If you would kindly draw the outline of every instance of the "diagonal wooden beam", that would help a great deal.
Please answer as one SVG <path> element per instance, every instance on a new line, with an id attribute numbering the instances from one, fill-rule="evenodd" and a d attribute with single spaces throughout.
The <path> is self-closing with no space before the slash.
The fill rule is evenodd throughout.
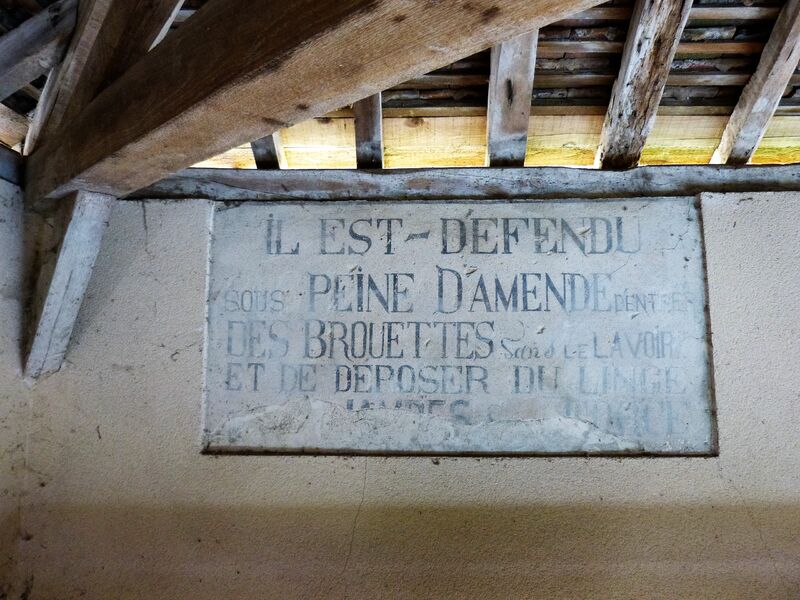
<path id="1" fill-rule="evenodd" d="M 769 39 L 763 50 L 758 66 L 745 87 L 735 108 L 729 119 L 718 146 L 713 155 L 711 162 L 715 164 L 743 165 L 749 161 L 765 133 L 768 125 L 800 60 L 800 0 L 788 0 L 779 14 Z"/>
<path id="2" fill-rule="evenodd" d="M 627 38 L 624 47 L 620 71 L 612 90 L 612 94 L 602 131 L 595 162 L 601 169 L 625 169 L 637 166 L 648 135 L 652 129 L 673 59 L 691 8 L 691 0 L 636 0 Z"/>
<path id="3" fill-rule="evenodd" d="M 40 301 L 41 309 L 26 362 L 25 375 L 27 379 L 34 380 L 60 369 L 85 292 L 87 288 L 115 197 L 89 192 L 76 192 L 65 230 L 55 227 L 64 232 L 57 254 L 45 260 L 41 270 L 39 288 L 40 294 L 46 288 Z M 45 276 L 52 272 L 50 279 Z"/>
<path id="4" fill-rule="evenodd" d="M 492 167 L 505 166 L 523 166 L 527 148 L 527 142 L 538 35 L 538 30 L 495 45 L 491 48 L 490 77 L 487 110 L 487 165 Z"/>
<path id="5" fill-rule="evenodd" d="M 61 129 L 63 124 L 74 119 L 99 92 L 148 52 L 175 14 L 180 0 L 84 0 L 80 6 L 77 26 L 61 68 L 53 74 L 56 78 L 51 92 L 37 110 L 42 113 L 35 125 L 42 128 L 29 138 L 28 146 L 38 139 L 52 137 Z"/>
<path id="6" fill-rule="evenodd" d="M 48 140 L 28 160 L 27 194 L 33 198 L 60 197 L 80 187 L 117 195 L 127 194 L 170 173 L 285 126 L 323 114 L 492 45 L 599 3 L 595 0 L 473 0 L 454 2 L 432 2 L 428 0 L 297 0 L 290 3 L 280 0 L 212 0 L 104 91 L 54 139 Z"/>
<path id="7" fill-rule="evenodd" d="M 177 0 L 89 0 L 82 4 L 77 34 L 73 38 L 64 63 L 57 75 L 52 74 L 43 94 L 44 106 L 36 125 L 44 125 L 44 139 L 57 138 L 58 132 L 77 117 L 101 91 L 144 55 L 163 34 L 165 23 L 175 12 Z M 38 284 L 39 294 L 37 305 L 41 306 L 26 365 L 26 378 L 34 380 L 58 370 L 61 366 L 101 243 L 111 208 L 117 197 L 81 189 L 75 192 L 73 206 L 58 206 L 51 219 L 62 226 L 52 228 L 55 245 L 59 247 L 57 256 L 41 265 Z"/>
<path id="8" fill-rule="evenodd" d="M 251 146 L 256 164 L 257 169 L 273 169 L 286 168 L 286 162 L 280 137 L 280 133 L 276 131 L 272 134 L 251 142 Z"/>
<path id="9" fill-rule="evenodd" d="M 382 95 L 378 93 L 353 103 L 353 109 L 355 128 L 355 136 L 357 168 L 364 169 L 383 169 L 383 134 Z"/>
<path id="10" fill-rule="evenodd" d="M 60 0 L 24 22 L 17 28 L 0 37 L 0 100 L 7 97 L 38 77 L 46 73 L 60 60 L 64 41 L 72 31 L 75 25 L 77 0 Z"/>

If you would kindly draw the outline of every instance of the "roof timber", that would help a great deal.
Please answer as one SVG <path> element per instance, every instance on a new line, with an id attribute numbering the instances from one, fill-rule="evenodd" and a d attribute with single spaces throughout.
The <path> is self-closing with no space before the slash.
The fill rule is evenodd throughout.
<path id="1" fill-rule="evenodd" d="M 43 138 L 56 135 L 65 125 L 74 121 L 95 96 L 146 53 L 169 25 L 169 17 L 175 15 L 180 2 L 176 0 L 86 0 L 81 6 L 77 27 L 63 63 L 57 73 L 54 87 L 45 106 L 39 107 L 42 114 L 38 122 L 43 129 L 33 136 L 32 143 L 39 135 Z"/>
<path id="2" fill-rule="evenodd" d="M 378 93 L 353 103 L 356 154 L 357 168 L 379 169 L 383 167 L 383 128 L 382 124 L 383 118 L 382 110 L 381 93 Z"/>
<path id="3" fill-rule="evenodd" d="M 525 160 L 534 76 L 538 31 L 534 31 L 491 47 L 491 64 L 487 111 L 487 166 L 523 166 Z"/>
<path id="4" fill-rule="evenodd" d="M 635 6 L 624 51 L 619 75 L 614 85 L 603 128 L 595 162 L 602 168 L 630 168 L 637 165 L 647 137 L 652 129 L 676 49 L 684 26 L 688 18 L 691 0 L 637 0 Z"/>
<path id="5" fill-rule="evenodd" d="M 475 199 L 493 198 L 498 199 L 616 198 L 694 195 L 703 192 L 800 191 L 800 171 L 794 166 L 752 166 L 736 168 L 718 165 L 641 167 L 625 171 L 565 168 L 475 168 L 380 170 L 273 170 L 187 169 L 131 195 L 128 199 L 188 199 L 207 198 L 226 201 L 261 200 L 367 200 L 396 199 L 418 200 Z"/>
<path id="6" fill-rule="evenodd" d="M 275 0 L 213 0 L 138 62 L 95 99 L 79 117 L 67 123 L 62 133 L 47 141 L 28 158 L 27 179 L 30 198 L 59 197 L 81 188 L 118 195 L 128 193 L 205 157 L 262 136 L 289 124 L 332 110 L 501 41 L 599 3 L 595 0 L 473 0 L 467 3 L 432 3 L 421 0 L 359 0 L 279 2 Z M 220 47 L 229 51 L 219 57 Z M 220 60 L 207 61 L 212 54 Z"/>
<path id="7" fill-rule="evenodd" d="M 712 158 L 713 162 L 734 165 L 746 164 L 754 154 L 781 99 L 800 61 L 800 0 L 788 0 L 781 11 L 759 61 L 758 67 L 746 85 L 723 133 L 721 141 Z"/>
<path id="8" fill-rule="evenodd" d="M 75 15 L 77 0 L 60 0 L 26 21 L 19 27 L 0 37 L 0 100 L 5 98 L 31 81 L 46 73 L 60 58 L 62 40 L 72 32 L 75 24 Z"/>

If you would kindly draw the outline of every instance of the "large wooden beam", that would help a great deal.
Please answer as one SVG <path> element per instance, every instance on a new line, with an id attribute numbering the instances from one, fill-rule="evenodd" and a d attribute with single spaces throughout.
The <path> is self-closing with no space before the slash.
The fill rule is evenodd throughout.
<path id="1" fill-rule="evenodd" d="M 691 0 L 636 0 L 627 38 L 624 47 L 620 71 L 612 90 L 612 94 L 602 131 L 596 157 L 597 166 L 606 169 L 627 169 L 637 165 L 648 135 L 652 129 L 673 59 L 679 43 L 682 31 L 690 13 Z"/>
<path id="2" fill-rule="evenodd" d="M 0 38 L 0 100 L 7 97 L 40 76 L 47 73 L 60 59 L 63 51 L 63 40 L 74 30 L 77 0 L 62 0 L 54 3 Z"/>
<path id="3" fill-rule="evenodd" d="M 712 163 L 735 165 L 745 164 L 749 161 L 766 131 L 768 125 L 800 60 L 800 0 L 788 0 L 779 14 L 769 39 L 763 50 L 757 69 L 746 85 L 722 135 L 720 143 L 712 158 Z"/>
<path id="4" fill-rule="evenodd" d="M 353 103 L 353 109 L 355 128 L 355 138 L 357 167 L 361 169 L 379 169 L 383 167 L 383 134 L 382 95 L 378 93 Z"/>
<path id="5" fill-rule="evenodd" d="M 493 46 L 491 50 L 490 73 L 487 112 L 487 166 L 523 166 L 526 155 L 528 132 L 538 36 L 538 31 L 533 31 Z"/>
<path id="6" fill-rule="evenodd" d="M 144 55 L 161 35 L 176 11 L 178 0 L 85 0 L 80 6 L 77 26 L 62 65 L 51 75 L 56 78 L 49 93 L 36 111 L 42 113 L 35 121 L 35 135 L 29 136 L 27 152 L 31 151 L 31 146 L 57 134 L 65 123 L 71 122 L 91 101 L 102 90 Z"/>
<path id="7" fill-rule="evenodd" d="M 188 169 L 133 194 L 132 199 L 176 200 L 206 198 L 227 201 L 260 200 L 376 200 L 391 199 L 406 200 L 487 199 L 540 199 L 677 196 L 690 196 L 703 192 L 800 191 L 800 172 L 795 165 L 734 167 L 702 165 L 698 166 L 651 166 L 622 171 L 607 171 L 558 167 L 530 168 L 507 168 L 395 169 L 372 171 L 325 169 L 257 171 L 250 169 Z"/>
<path id="8" fill-rule="evenodd" d="M 39 291 L 42 296 L 39 303 L 41 307 L 26 363 L 25 374 L 27 379 L 34 380 L 60 369 L 85 292 L 87 288 L 115 197 L 89 192 L 79 192 L 75 194 L 73 207 L 69 213 L 65 231 L 57 255 L 53 257 L 52 264 L 48 265 L 46 258 L 40 274 Z"/>
<path id="9" fill-rule="evenodd" d="M 116 195 L 126 194 L 178 170 L 290 124 L 321 115 L 487 47 L 596 4 L 599 0 L 472 0 L 461 2 L 432 2 L 428 0 L 298 0 L 292 3 L 276 0 L 212 0 L 106 89 L 54 139 L 47 140 L 28 160 L 27 194 L 34 198 L 59 197 L 82 187 Z"/>

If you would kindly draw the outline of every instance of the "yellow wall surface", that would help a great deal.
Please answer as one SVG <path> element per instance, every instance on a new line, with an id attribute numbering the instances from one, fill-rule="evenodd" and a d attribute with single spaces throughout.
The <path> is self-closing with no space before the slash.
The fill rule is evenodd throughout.
<path id="1" fill-rule="evenodd" d="M 3 454 L 0 483 L 22 497 L 19 527 L 14 526 L 16 498 L 0 497 L 7 550 L 15 550 L 19 585 L 28 600 L 54 599 L 385 598 L 575 598 L 788 599 L 800 595 L 800 409 L 799 328 L 800 194 L 707 195 L 703 203 L 708 260 L 720 445 L 719 458 L 545 458 L 217 457 L 200 455 L 202 344 L 208 203 L 203 201 L 125 202 L 116 205 L 63 370 L 26 392 L 9 364 L 0 376 L 0 414 L 10 406 L 25 407 L 9 434 L 0 427 L 0 440 L 27 439 L 24 482 L 11 476 Z M 19 317 L 9 305 L 0 303 L 3 322 Z M 0 255 L 0 274 L 14 269 L 7 255 Z M 16 532 L 16 545 L 10 545 L 7 531 Z"/>

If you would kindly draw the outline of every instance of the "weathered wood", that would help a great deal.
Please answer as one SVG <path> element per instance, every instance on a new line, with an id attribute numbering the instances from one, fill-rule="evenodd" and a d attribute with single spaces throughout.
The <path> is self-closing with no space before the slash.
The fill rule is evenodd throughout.
<path id="1" fill-rule="evenodd" d="M 753 21 L 768 21 L 776 18 L 780 9 L 776 7 L 730 6 L 698 6 L 692 8 L 689 17 L 689 22 L 693 24 L 742 23 Z M 581 27 L 597 21 L 628 21 L 632 12 L 630 8 L 624 7 L 603 6 L 585 10 L 559 22 L 552 24 L 558 26 Z"/>
<path id="2" fill-rule="evenodd" d="M 614 84 L 596 155 L 596 164 L 603 169 L 625 169 L 637 166 L 648 135 L 652 129 L 676 49 L 691 6 L 691 0 L 636 0 L 627 39 L 624 48 L 619 75 Z"/>
<path id="3" fill-rule="evenodd" d="M 61 59 L 65 45 L 62 40 L 56 39 L 45 46 L 37 53 L 28 56 L 8 70 L 0 79 L 0 99 L 4 99 L 21 89 L 37 78 L 48 73 Z"/>
<path id="4" fill-rule="evenodd" d="M 111 196 L 89 192 L 77 192 L 65 231 L 46 291 L 26 362 L 25 373 L 26 379 L 35 380 L 60 369 L 67 350 L 72 332 L 92 271 L 115 198 Z M 44 266 L 41 273 L 45 278 L 50 270 Z M 40 281 L 38 287 L 44 289 L 44 282 Z"/>
<path id="5" fill-rule="evenodd" d="M 491 50 L 490 75 L 487 109 L 487 165 L 492 167 L 501 166 L 523 166 L 526 154 L 532 91 L 536 58 L 536 49 L 538 38 L 538 31 L 533 31 L 493 46 Z"/>
<path id="6" fill-rule="evenodd" d="M 706 192 L 776 191 L 800 191 L 800 171 L 794 166 L 752 166 L 735 168 L 723 166 L 700 165 L 696 166 L 663 166 L 641 167 L 625 171 L 600 171 L 592 169 L 558 168 L 492 168 L 416 169 L 372 171 L 315 170 L 293 170 L 265 171 L 222 169 L 188 169 L 131 195 L 130 199 L 180 199 L 203 198 L 234 201 L 249 200 L 347 200 L 483 198 L 539 198 L 546 199 L 656 196 L 683 196 Z"/>
<path id="7" fill-rule="evenodd" d="M 19 27 L 0 37 L 0 99 L 4 99 L 28 83 L 48 72 L 60 58 L 63 48 L 61 44 L 63 39 L 70 34 L 75 25 L 77 0 L 61 0 L 22 23 Z"/>
<path id="8" fill-rule="evenodd" d="M 383 167 L 383 138 L 381 93 L 378 93 L 353 103 L 357 168 L 365 169 L 379 169 Z"/>
<path id="9" fill-rule="evenodd" d="M 60 130 L 63 124 L 71 122 L 94 98 L 99 92 L 112 82 L 147 52 L 162 33 L 166 22 L 175 14 L 177 0 L 87 0 L 80 8 L 77 28 L 58 76 L 56 91 L 51 100 L 52 105 L 42 108 L 47 111 L 45 129 L 42 138 L 52 137 Z"/>
<path id="10" fill-rule="evenodd" d="M 781 11 L 759 61 L 758 67 L 743 90 L 739 100 L 726 126 L 719 145 L 712 158 L 712 162 L 718 164 L 742 165 L 749 161 L 756 149 L 800 60 L 800 0 L 789 0 Z"/>
<path id="11" fill-rule="evenodd" d="M 764 43 L 758 42 L 720 41 L 722 42 L 684 42 L 679 45 L 675 53 L 675 58 L 691 58 L 725 56 L 735 56 L 759 54 L 764 47 Z M 620 54 L 623 50 L 623 42 L 585 40 L 577 41 L 571 40 L 569 41 L 541 41 L 538 46 L 537 55 L 541 58 L 563 58 L 566 54 L 575 55 L 598 54 Z"/>
<path id="12" fill-rule="evenodd" d="M 93 101 L 91 105 L 55 139 L 49 140 L 30 156 L 27 193 L 32 198 L 59 197 L 81 187 L 118 195 L 132 192 L 179 169 L 280 128 L 328 112 L 514 36 L 598 3 L 594 0 L 477 0 L 462 4 L 416 0 L 304 0 L 288 3 L 271 0 L 213 0 L 138 62 Z"/>
<path id="13" fill-rule="evenodd" d="M 22 159 L 20 154 L 4 146 L 0 145 L 0 178 L 16 185 L 20 185 L 22 180 Z"/>
<path id="14" fill-rule="evenodd" d="M 13 148 L 24 139 L 29 125 L 28 119 L 2 104 L 0 104 L 0 143 Z"/>
<path id="15" fill-rule="evenodd" d="M 286 168 L 286 160 L 283 151 L 279 132 L 275 132 L 270 135 L 251 142 L 251 147 L 258 170 L 259 169 L 271 169 Z"/>

